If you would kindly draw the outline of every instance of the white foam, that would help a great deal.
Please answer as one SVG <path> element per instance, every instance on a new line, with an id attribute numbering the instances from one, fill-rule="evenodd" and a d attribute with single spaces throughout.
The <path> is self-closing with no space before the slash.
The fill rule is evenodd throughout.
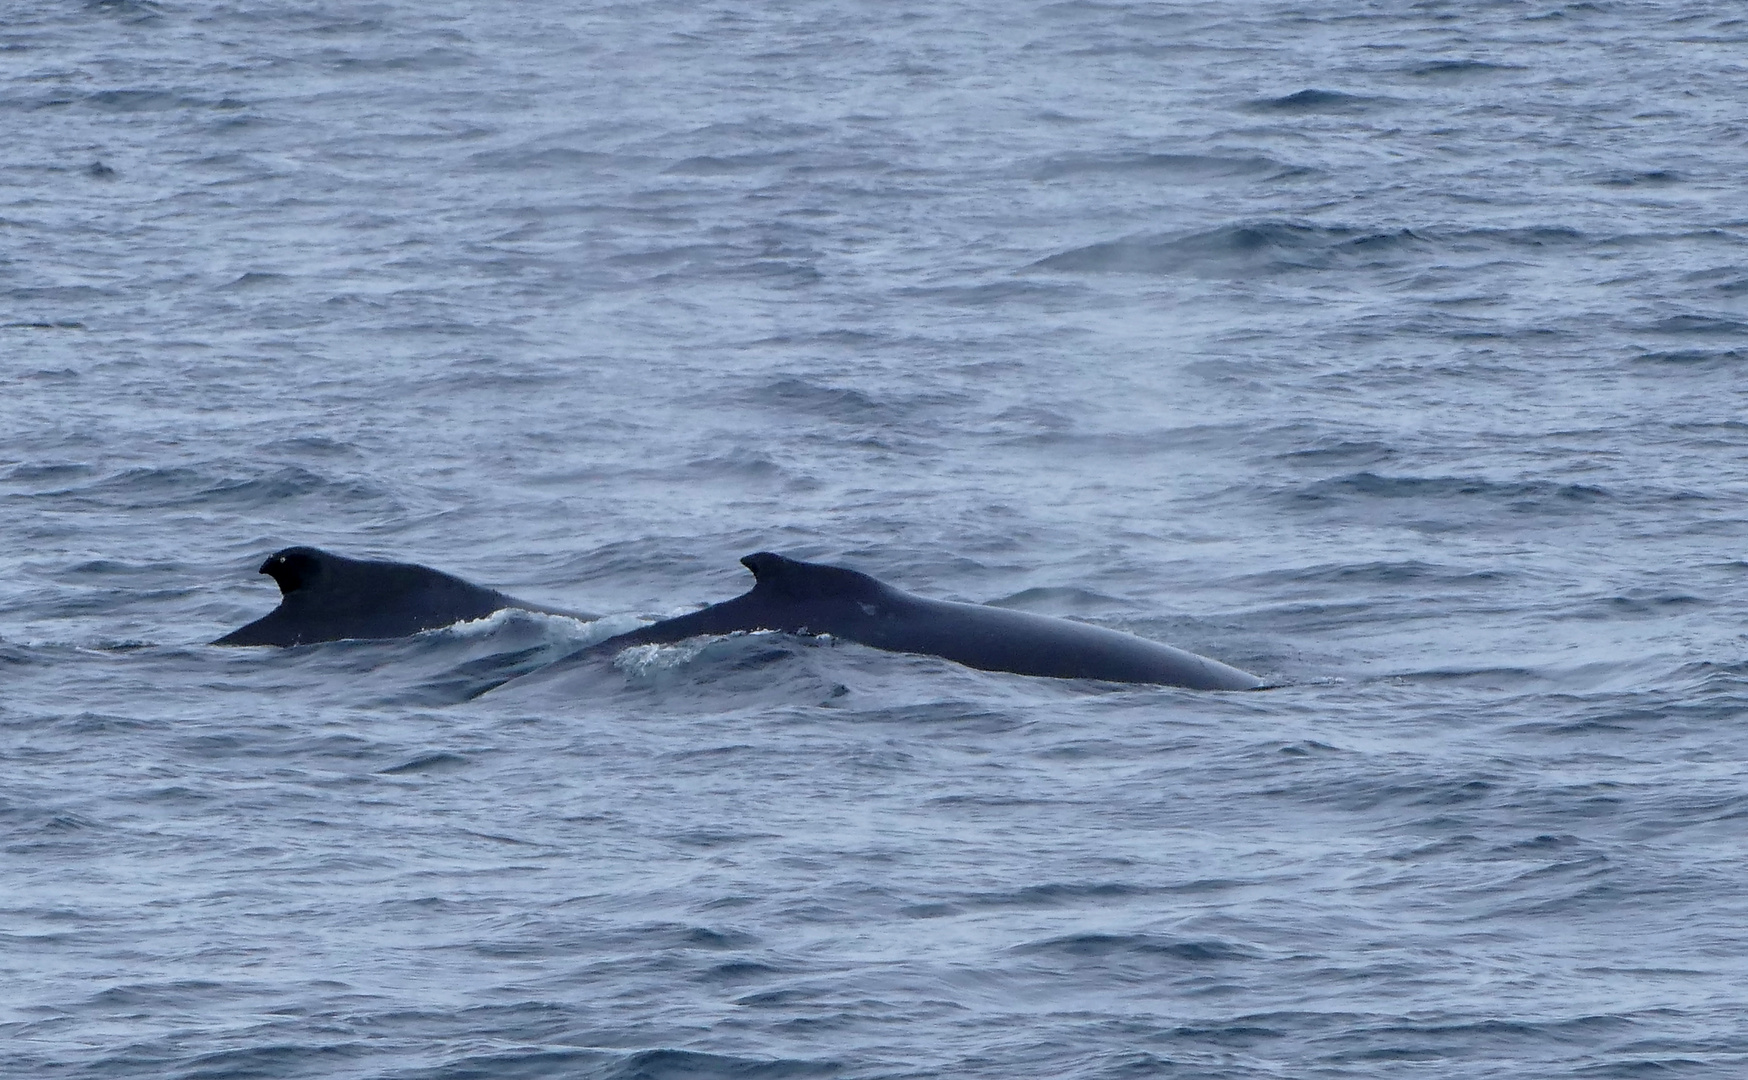
<path id="1" fill-rule="evenodd" d="M 684 666 L 715 646 L 737 638 L 776 635 L 774 631 L 759 630 L 755 631 L 736 631 L 723 635 L 700 636 L 673 643 L 656 643 L 628 646 L 614 657 L 613 665 L 631 677 L 643 677 Z"/>

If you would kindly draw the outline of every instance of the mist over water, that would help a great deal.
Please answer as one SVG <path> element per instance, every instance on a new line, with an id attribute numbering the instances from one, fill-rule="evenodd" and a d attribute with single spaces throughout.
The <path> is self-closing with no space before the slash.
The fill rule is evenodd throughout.
<path id="1" fill-rule="evenodd" d="M 68 1078 L 859 1077 L 1738 1077 L 1748 1065 L 1748 874 L 1742 863 L 1748 747 L 1748 391 L 1748 21 L 1734 4 L 464 4 L 19 0 L 0 33 L 0 1075 Z M 1283 685 L 1241 695 L 1031 679 L 843 644 L 756 633 L 552 666 L 585 643 L 746 589 L 740 556 L 760 549 L 853 566 L 907 591 L 1094 621 L 1216 657 Z M 228 651 L 203 644 L 273 608 L 263 556 L 292 543 L 432 565 L 541 604 L 608 614 L 596 623 L 514 612 L 404 640 Z"/>

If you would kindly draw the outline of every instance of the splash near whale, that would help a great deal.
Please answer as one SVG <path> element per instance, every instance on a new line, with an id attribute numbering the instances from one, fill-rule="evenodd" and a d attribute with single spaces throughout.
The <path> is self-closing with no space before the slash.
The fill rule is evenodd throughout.
<path id="1" fill-rule="evenodd" d="M 633 645 L 677 642 L 695 636 L 759 630 L 830 636 L 884 650 L 936 656 L 979 669 L 1035 676 L 1157 684 L 1205 690 L 1247 690 L 1265 687 L 1265 680 L 1230 665 L 1127 633 L 1080 622 L 983 605 L 934 600 L 911 595 L 852 569 L 801 561 L 761 551 L 740 560 L 755 576 L 755 587 L 740 597 L 610 638 L 574 655 L 612 653 Z"/>

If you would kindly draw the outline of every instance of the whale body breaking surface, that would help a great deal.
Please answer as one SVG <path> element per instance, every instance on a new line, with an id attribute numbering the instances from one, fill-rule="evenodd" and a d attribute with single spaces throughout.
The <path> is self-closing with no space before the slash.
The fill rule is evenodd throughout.
<path id="1" fill-rule="evenodd" d="M 1164 685 L 1207 690 L 1247 690 L 1265 687 L 1265 680 L 1225 663 L 1131 634 L 1082 622 L 990 606 L 929 599 L 909 594 L 856 570 L 758 552 L 740 560 L 755 576 L 755 586 L 742 596 L 612 637 L 571 654 L 560 663 L 616 653 L 630 646 L 672 643 L 695 637 L 757 631 L 829 636 L 888 651 L 936 656 L 978 669 L 1033 676 Z M 290 547 L 270 555 L 258 571 L 274 578 L 282 592 L 281 604 L 271 613 L 212 642 L 224 646 L 294 646 L 335 640 L 397 638 L 514 609 L 586 619 L 595 617 L 531 604 L 429 567 L 383 560 L 354 559 L 309 547 Z"/>
<path id="2" fill-rule="evenodd" d="M 1156 684 L 1208 690 L 1247 690 L 1265 687 L 1265 680 L 1222 662 L 1124 632 L 1070 620 L 983 605 L 927 599 L 901 591 L 859 571 L 759 552 L 740 560 L 755 576 L 755 586 L 742 596 L 610 638 L 577 653 L 573 657 L 615 652 L 634 645 L 670 643 L 697 636 L 759 630 L 831 636 L 884 650 L 936 656 L 979 669 L 1035 676 Z"/>
<path id="3" fill-rule="evenodd" d="M 507 608 L 586 619 L 593 617 L 532 604 L 429 567 L 383 560 L 356 559 L 301 545 L 277 551 L 264 561 L 258 572 L 273 577 L 282 592 L 280 605 L 269 614 L 211 642 L 223 646 L 291 646 L 346 639 L 389 639 L 481 618 Z"/>

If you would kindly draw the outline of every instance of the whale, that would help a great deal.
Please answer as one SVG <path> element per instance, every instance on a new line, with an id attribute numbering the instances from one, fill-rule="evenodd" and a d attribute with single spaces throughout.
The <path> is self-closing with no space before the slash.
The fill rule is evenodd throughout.
<path id="1" fill-rule="evenodd" d="M 1054 678 L 1152 684 L 1203 690 L 1248 690 L 1266 687 L 1265 680 L 1225 663 L 1135 635 L 1082 622 L 985 605 L 929 599 L 907 593 L 854 569 L 808 562 L 769 552 L 756 552 L 739 560 L 755 577 L 753 589 L 738 597 L 609 638 L 571 656 L 615 654 L 630 646 L 672 643 L 699 636 L 768 631 L 807 636 L 827 635 L 882 650 L 936 656 L 981 670 Z"/>
<path id="2" fill-rule="evenodd" d="M 516 609 L 588 620 L 594 616 L 531 604 L 429 567 L 414 564 L 351 558 L 304 545 L 282 549 L 267 557 L 257 572 L 272 577 L 281 590 L 281 602 L 272 612 L 211 642 L 220 646 L 291 646 L 346 639 L 390 639 L 484 617 L 502 609 Z"/>

